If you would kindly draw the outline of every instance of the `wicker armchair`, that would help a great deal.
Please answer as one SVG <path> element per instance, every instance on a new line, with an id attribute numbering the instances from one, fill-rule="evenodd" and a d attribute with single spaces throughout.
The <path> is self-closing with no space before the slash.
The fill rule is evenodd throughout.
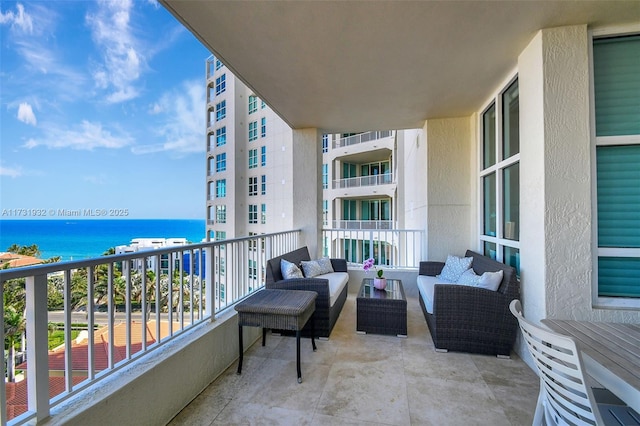
<path id="1" fill-rule="evenodd" d="M 520 288 L 514 268 L 491 259 L 478 253 L 468 250 L 464 257 L 473 257 L 472 269 L 479 275 L 485 272 L 503 270 L 503 279 L 497 291 L 493 291 L 481 288 L 460 285 L 438 284 L 434 285 L 433 304 L 433 313 L 428 313 L 422 297 L 419 297 L 421 307 L 430 330 L 436 350 L 443 351 L 447 350 L 495 355 L 509 357 L 518 331 L 518 323 L 510 312 L 509 305 L 511 301 L 520 297 Z M 436 276 L 443 270 L 444 262 L 420 262 L 419 275 Z"/>
<path id="2" fill-rule="evenodd" d="M 331 306 L 330 287 L 327 279 L 321 277 L 307 278 L 283 279 L 279 262 L 284 259 L 297 265 L 302 261 L 310 260 L 307 246 L 271 259 L 267 261 L 265 280 L 265 288 L 270 289 L 307 290 L 317 292 L 314 320 L 315 333 L 316 337 L 328 338 L 337 320 L 347 298 L 348 285 L 345 285 Z M 345 259 L 331 259 L 332 266 L 335 272 L 348 273 L 347 264 Z M 302 335 L 309 335 L 308 325 L 302 331 Z"/>

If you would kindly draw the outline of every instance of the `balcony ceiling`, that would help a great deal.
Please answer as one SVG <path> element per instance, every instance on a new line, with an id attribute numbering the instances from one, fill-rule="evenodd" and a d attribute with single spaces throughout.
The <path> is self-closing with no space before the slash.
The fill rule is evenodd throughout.
<path id="1" fill-rule="evenodd" d="M 539 29 L 584 23 L 595 26 L 640 22 L 640 1 L 417 1 L 413 2 L 269 1 L 256 2 L 228 1 L 160 0 L 166 8 L 293 128 L 318 128 L 328 132 L 345 132 L 422 127 L 425 119 L 468 115 L 478 110 L 516 65 L 518 56 Z"/>

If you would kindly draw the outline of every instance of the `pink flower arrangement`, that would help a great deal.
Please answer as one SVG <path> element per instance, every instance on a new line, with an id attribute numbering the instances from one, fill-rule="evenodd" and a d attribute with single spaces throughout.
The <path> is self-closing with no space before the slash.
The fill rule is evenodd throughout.
<path id="1" fill-rule="evenodd" d="M 372 269 L 377 270 L 377 274 L 378 278 L 383 278 L 384 272 L 382 269 L 378 269 L 375 265 L 375 259 L 373 258 L 369 258 L 363 263 L 363 267 L 364 271 L 368 272 Z"/>

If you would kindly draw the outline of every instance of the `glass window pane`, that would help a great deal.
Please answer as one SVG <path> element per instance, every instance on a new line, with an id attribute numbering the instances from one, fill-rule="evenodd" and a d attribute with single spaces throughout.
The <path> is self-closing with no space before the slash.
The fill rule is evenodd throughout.
<path id="1" fill-rule="evenodd" d="M 494 164 L 496 160 L 496 134 L 495 121 L 496 117 L 495 104 L 492 104 L 489 108 L 483 115 L 483 169 L 487 168 Z"/>
<path id="2" fill-rule="evenodd" d="M 596 136 L 634 135 L 640 134 L 640 35 L 593 40 L 593 47 L 596 129 Z"/>
<path id="3" fill-rule="evenodd" d="M 640 297 L 640 258 L 604 257 L 598 257 L 598 295 L 609 297 Z"/>
<path id="4" fill-rule="evenodd" d="M 518 153 L 519 151 L 519 97 L 518 82 L 516 79 L 512 84 L 502 95 L 502 101 L 503 117 L 502 122 L 503 130 L 503 154 L 502 159 L 508 158 Z"/>
<path id="5" fill-rule="evenodd" d="M 495 260 L 496 258 L 496 244 L 494 243 L 484 241 L 483 248 L 484 253 L 483 254 L 488 257 Z"/>
<path id="6" fill-rule="evenodd" d="M 515 240 L 519 240 L 519 163 L 516 163 L 503 170 L 503 185 L 504 189 L 503 194 L 503 231 L 505 239 Z"/>
<path id="7" fill-rule="evenodd" d="M 598 243 L 598 247 L 619 247 L 636 248 L 640 247 L 640 145 L 628 145 L 624 146 L 599 146 L 596 150 L 597 172 Z"/>
<path id="8" fill-rule="evenodd" d="M 483 235 L 496 236 L 496 173 L 491 174 L 483 177 L 483 214 L 484 222 Z"/>
<path id="9" fill-rule="evenodd" d="M 520 256 L 519 249 L 504 246 L 503 251 L 503 263 L 511 266 L 515 268 L 518 276 L 520 275 Z"/>

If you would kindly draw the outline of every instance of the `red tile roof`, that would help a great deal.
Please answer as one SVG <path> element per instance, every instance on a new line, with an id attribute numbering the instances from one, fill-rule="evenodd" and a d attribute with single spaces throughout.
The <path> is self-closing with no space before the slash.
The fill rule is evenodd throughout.
<path id="1" fill-rule="evenodd" d="M 63 345 L 49 352 L 50 388 L 50 398 L 65 391 L 64 373 L 65 369 L 65 346 Z M 86 379 L 88 367 L 88 338 L 86 337 L 72 341 L 71 355 L 73 375 L 73 383 L 77 384 Z M 27 393 L 26 380 L 13 383 L 6 383 L 7 401 L 8 420 L 27 411 Z M 130 351 L 132 355 L 142 350 L 143 329 L 145 330 L 147 346 L 149 346 L 157 341 L 155 320 L 151 320 L 145 324 L 138 321 L 131 321 L 131 340 Z M 108 368 L 109 334 L 109 328 L 106 326 L 94 331 L 94 371 L 97 372 Z M 114 364 L 126 359 L 126 323 L 122 322 L 114 325 L 113 342 L 113 360 Z M 169 336 L 169 323 L 165 321 L 160 321 L 160 333 L 161 339 Z M 19 370 L 26 370 L 29 362 L 25 362 L 15 367 Z M 179 330 L 179 323 L 174 323 L 173 330 Z"/>

